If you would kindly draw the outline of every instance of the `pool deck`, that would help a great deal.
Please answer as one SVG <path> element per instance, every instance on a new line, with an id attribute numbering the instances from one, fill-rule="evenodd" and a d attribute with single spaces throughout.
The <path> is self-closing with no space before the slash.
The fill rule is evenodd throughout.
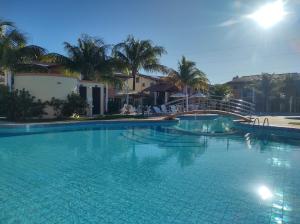
<path id="1" fill-rule="evenodd" d="M 151 117 L 143 119 L 133 119 L 123 118 L 119 119 L 99 120 L 82 120 L 76 121 L 78 120 L 57 121 L 36 122 L 16 122 L 0 121 L 0 128 L 11 127 L 15 127 L 27 125 L 54 125 L 71 124 L 90 123 L 109 123 L 128 122 L 157 122 L 166 121 L 164 116 L 160 116 L 156 117 Z"/>
<path id="2" fill-rule="evenodd" d="M 258 117 L 261 125 L 262 125 L 265 118 L 268 118 L 270 126 L 280 127 L 285 128 L 291 128 L 298 129 L 300 130 L 300 116 L 257 116 L 257 119 Z M 292 121 L 292 123 L 296 122 L 299 123 L 299 125 L 293 124 L 291 124 Z"/>
<path id="3" fill-rule="evenodd" d="M 62 121 L 40 122 L 24 123 L 19 123 L 3 121 L 0 121 L 0 127 L 4 128 L 7 127 L 15 127 L 27 125 L 50 125 L 61 124 L 59 125 L 66 124 L 74 124 L 78 123 L 78 124 L 87 122 L 90 123 L 108 123 L 129 122 L 160 122 L 165 120 L 165 116 L 158 116 L 156 117 L 151 117 L 143 119 L 132 119 L 124 118 L 120 119 L 102 120 L 90 120 L 78 121 L 74 120 Z M 296 129 L 300 131 L 300 116 L 257 116 L 253 118 L 259 118 L 260 124 L 261 125 L 262 125 L 265 118 L 269 118 L 269 123 L 271 127 L 288 128 Z M 295 122 L 299 123 L 299 125 L 293 124 L 290 124 Z M 207 115 L 202 115 L 205 116 Z"/>

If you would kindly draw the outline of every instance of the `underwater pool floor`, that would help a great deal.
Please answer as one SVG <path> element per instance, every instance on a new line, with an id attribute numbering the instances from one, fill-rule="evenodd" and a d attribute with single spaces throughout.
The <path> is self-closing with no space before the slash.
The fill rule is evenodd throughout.
<path id="1" fill-rule="evenodd" d="M 245 223 L 300 223 L 300 145 L 288 141 L 280 142 L 241 135 L 215 136 L 190 135 L 177 131 L 185 128 L 198 127 L 193 120 L 187 120 L 173 126 L 155 126 L 90 129 L 0 137 L 0 223 L 204 223 Z"/>

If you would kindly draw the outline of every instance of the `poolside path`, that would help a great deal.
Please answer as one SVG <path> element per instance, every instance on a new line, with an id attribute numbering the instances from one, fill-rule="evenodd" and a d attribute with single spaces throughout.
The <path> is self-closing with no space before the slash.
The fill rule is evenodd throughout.
<path id="1" fill-rule="evenodd" d="M 268 118 L 269 120 L 270 126 L 285 127 L 292 128 L 296 128 L 300 130 L 300 116 L 258 116 L 259 119 L 261 123 L 263 122 L 265 118 Z M 297 123 L 299 124 L 294 124 Z"/>

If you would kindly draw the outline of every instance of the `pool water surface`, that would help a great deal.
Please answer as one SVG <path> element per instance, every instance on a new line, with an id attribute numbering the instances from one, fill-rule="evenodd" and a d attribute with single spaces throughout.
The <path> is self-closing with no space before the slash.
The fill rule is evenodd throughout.
<path id="1" fill-rule="evenodd" d="M 215 133 L 225 132 L 231 129 L 231 123 L 220 125 L 215 119 L 199 120 L 183 118 L 177 125 L 146 125 L 137 127 L 99 128 L 93 127 L 69 131 L 38 133 L 23 135 L 0 136 L 0 223 L 202 223 L 244 223 L 300 223 L 300 143 L 273 141 L 246 134 L 214 135 L 202 135 L 203 129 Z M 190 134 L 186 130 L 195 132 Z"/>

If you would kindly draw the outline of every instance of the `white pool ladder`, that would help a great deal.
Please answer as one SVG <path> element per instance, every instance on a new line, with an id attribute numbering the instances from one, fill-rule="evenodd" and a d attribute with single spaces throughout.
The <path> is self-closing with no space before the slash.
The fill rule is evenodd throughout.
<path id="1" fill-rule="evenodd" d="M 269 121 L 270 120 L 266 117 L 267 118 L 264 118 L 263 122 L 262 127 L 270 126 Z M 260 125 L 260 120 L 258 117 L 254 119 L 252 123 L 252 127 L 254 127 L 256 124 L 256 122 L 259 127 Z"/>
<path id="2" fill-rule="evenodd" d="M 260 125 L 260 121 L 258 117 L 254 119 L 252 125 L 254 127 L 256 123 L 257 120 L 257 125 L 259 126 Z"/>
<path id="3" fill-rule="evenodd" d="M 267 126 L 265 125 L 270 126 L 269 121 L 270 120 L 266 117 L 263 122 L 263 127 Z"/>

